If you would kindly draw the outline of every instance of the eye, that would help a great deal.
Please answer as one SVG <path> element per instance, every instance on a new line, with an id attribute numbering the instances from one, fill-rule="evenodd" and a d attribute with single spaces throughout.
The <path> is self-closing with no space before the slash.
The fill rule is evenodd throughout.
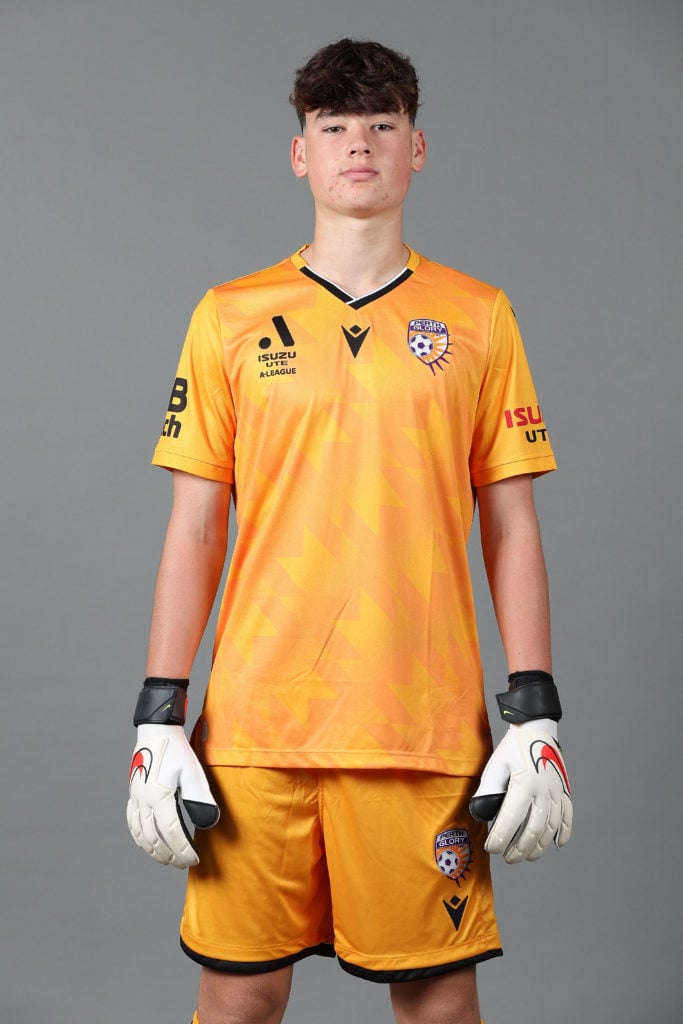
<path id="1" fill-rule="evenodd" d="M 394 130 L 394 125 L 385 122 L 381 122 L 373 125 L 373 129 L 377 132 L 389 132 Z"/>
<path id="2" fill-rule="evenodd" d="M 337 134 L 342 132 L 343 130 L 342 126 L 338 125 L 332 125 L 324 128 L 322 133 L 333 134 Z"/>

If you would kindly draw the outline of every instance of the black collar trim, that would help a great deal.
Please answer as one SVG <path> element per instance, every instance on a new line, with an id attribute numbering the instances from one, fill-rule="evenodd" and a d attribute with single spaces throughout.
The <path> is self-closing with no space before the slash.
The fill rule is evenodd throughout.
<path id="1" fill-rule="evenodd" d="M 350 307 L 357 310 L 390 292 L 412 276 L 413 271 L 406 267 L 403 272 L 379 289 L 359 298 L 355 298 L 331 282 L 315 273 L 309 266 L 300 267 L 302 273 L 319 284 Z"/>

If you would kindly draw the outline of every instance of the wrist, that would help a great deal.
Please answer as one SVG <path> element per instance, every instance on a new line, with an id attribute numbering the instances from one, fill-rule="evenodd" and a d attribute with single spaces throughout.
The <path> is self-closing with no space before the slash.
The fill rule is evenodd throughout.
<path id="1" fill-rule="evenodd" d="M 147 677 L 139 694 L 133 719 L 135 727 L 145 724 L 179 726 L 183 726 L 186 718 L 188 679 L 170 679 L 158 677 Z"/>
<path id="2" fill-rule="evenodd" d="M 519 725 L 526 722 L 547 719 L 558 722 L 562 715 L 562 711 L 557 690 L 552 675 L 539 669 L 510 673 L 508 678 L 509 686 L 507 693 L 496 694 L 496 699 L 502 719 L 512 725 Z"/>

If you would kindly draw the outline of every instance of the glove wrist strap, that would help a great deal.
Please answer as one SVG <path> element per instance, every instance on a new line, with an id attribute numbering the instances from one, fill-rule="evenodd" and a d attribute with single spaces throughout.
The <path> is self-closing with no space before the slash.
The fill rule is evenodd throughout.
<path id="1" fill-rule="evenodd" d="M 508 678 L 509 692 L 495 695 L 501 716 L 507 723 L 516 725 L 536 719 L 548 718 L 556 722 L 563 716 L 557 689 L 551 674 L 538 670 L 511 673 Z"/>
<path id="2" fill-rule="evenodd" d="M 189 679 L 168 679 L 156 677 L 148 677 L 145 681 L 142 689 L 139 693 L 133 720 L 135 726 L 143 724 L 154 724 L 185 725 Z"/>

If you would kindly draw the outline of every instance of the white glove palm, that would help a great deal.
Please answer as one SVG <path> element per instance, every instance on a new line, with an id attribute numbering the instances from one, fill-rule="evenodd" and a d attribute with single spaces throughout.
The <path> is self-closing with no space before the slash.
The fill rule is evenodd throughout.
<path id="1" fill-rule="evenodd" d="M 553 840 L 558 847 L 564 846 L 571 834 L 573 812 L 568 777 L 557 738 L 557 723 L 550 719 L 538 719 L 511 726 L 487 762 L 478 787 L 470 803 L 471 813 L 480 820 L 494 819 L 484 848 L 491 854 L 502 853 L 507 863 L 538 859 Z"/>
<path id="2" fill-rule="evenodd" d="M 138 728 L 136 745 L 131 763 L 129 797 L 127 808 L 128 827 L 135 842 L 156 861 L 182 868 L 198 865 L 199 858 L 181 814 L 179 804 L 181 798 L 190 819 L 195 826 L 205 828 L 215 825 L 219 818 L 219 810 L 209 788 L 205 773 L 187 739 L 183 727 L 179 725 L 141 724 Z"/>

